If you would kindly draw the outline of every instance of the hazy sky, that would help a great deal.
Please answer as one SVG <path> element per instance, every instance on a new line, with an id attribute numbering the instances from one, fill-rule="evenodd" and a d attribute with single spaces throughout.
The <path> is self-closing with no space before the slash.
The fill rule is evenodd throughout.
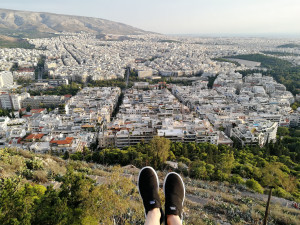
<path id="1" fill-rule="evenodd" d="M 300 34 L 300 0 L 1 0 L 0 4 L 0 8 L 48 12 L 77 15 L 96 17 L 124 23 L 146 30 L 167 34 Z"/>

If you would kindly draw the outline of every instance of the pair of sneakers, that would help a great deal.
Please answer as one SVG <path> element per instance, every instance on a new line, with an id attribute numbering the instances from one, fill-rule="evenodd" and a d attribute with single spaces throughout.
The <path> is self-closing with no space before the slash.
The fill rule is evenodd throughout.
<path id="1" fill-rule="evenodd" d="M 145 215 L 146 217 L 148 212 L 155 208 L 159 208 L 161 212 L 161 218 L 160 222 L 162 223 L 164 220 L 164 215 L 162 210 L 161 203 L 158 191 L 159 191 L 159 180 L 157 174 L 153 168 L 148 166 L 141 169 L 139 173 L 138 180 L 138 189 L 144 205 L 145 211 Z M 168 215 L 178 215 L 182 221 L 182 212 L 185 195 L 185 187 L 182 179 L 179 174 L 175 173 L 176 172 L 172 172 L 167 174 L 166 178 L 165 178 L 163 187 L 165 196 L 165 211 L 166 219 Z"/>

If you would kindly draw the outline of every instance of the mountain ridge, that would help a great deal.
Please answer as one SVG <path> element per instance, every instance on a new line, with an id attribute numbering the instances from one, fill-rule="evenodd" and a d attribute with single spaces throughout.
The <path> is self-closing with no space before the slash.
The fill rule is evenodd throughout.
<path id="1" fill-rule="evenodd" d="M 44 33 L 71 32 L 77 33 L 78 32 L 85 32 L 97 34 L 103 34 L 126 35 L 132 35 L 152 33 L 123 23 L 111 21 L 106 19 L 73 15 L 57 14 L 56 13 L 40 12 L 25 11 L 6 9 L 0 8 L 0 29 L 7 29 L 19 31 L 32 31 L 32 30 Z"/>

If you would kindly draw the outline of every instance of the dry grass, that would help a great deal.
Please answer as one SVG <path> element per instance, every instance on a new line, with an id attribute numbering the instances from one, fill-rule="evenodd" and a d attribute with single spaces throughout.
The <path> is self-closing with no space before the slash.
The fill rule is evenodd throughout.
<path id="1" fill-rule="evenodd" d="M 232 195 L 229 195 L 224 193 L 220 193 L 220 195 L 223 201 L 229 203 L 237 205 L 240 205 L 240 202 L 235 199 Z"/>
<path id="2" fill-rule="evenodd" d="M 38 183 L 44 183 L 48 182 L 47 173 L 45 171 L 41 170 L 36 170 L 38 171 L 34 171 L 33 174 L 33 181 L 37 182 Z"/>
<path id="3" fill-rule="evenodd" d="M 110 173 L 107 172 L 100 169 L 94 169 L 93 171 L 92 169 L 91 175 L 104 176 L 105 177 L 109 176 Z"/>
<path id="4" fill-rule="evenodd" d="M 34 155 L 30 152 L 25 150 L 19 150 L 19 154 L 25 158 L 28 159 L 33 159 Z"/>
<path id="5" fill-rule="evenodd" d="M 60 163 L 55 160 L 52 159 L 52 157 L 48 157 L 43 161 L 45 170 L 53 172 L 52 173 L 52 174 L 56 175 L 60 174 L 58 175 L 64 175 L 66 172 L 66 167 Z"/>
<path id="6" fill-rule="evenodd" d="M 206 218 L 209 221 L 211 218 L 211 216 L 205 213 L 202 206 L 198 204 L 188 200 L 186 200 L 184 206 L 185 204 L 184 211 L 184 224 L 201 225 L 208 224 L 202 220 Z"/>
<path id="7" fill-rule="evenodd" d="M 277 205 L 271 205 L 270 210 L 270 217 L 274 219 L 275 220 L 277 224 L 295 225 L 299 224 L 300 218 L 300 214 L 299 210 L 293 209 L 288 208 Z"/>

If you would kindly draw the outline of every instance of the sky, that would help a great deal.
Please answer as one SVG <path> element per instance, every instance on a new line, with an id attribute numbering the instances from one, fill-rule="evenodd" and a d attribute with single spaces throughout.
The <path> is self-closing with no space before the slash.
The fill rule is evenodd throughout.
<path id="1" fill-rule="evenodd" d="M 120 22 L 149 31 L 165 34 L 201 34 L 208 35 L 212 34 L 221 35 L 247 35 L 251 34 L 270 35 L 274 34 L 293 35 L 300 35 L 300 0 L 150 0 L 47 0 L 1 0 L 0 4 L 0 8 L 32 11 L 95 17 Z"/>

